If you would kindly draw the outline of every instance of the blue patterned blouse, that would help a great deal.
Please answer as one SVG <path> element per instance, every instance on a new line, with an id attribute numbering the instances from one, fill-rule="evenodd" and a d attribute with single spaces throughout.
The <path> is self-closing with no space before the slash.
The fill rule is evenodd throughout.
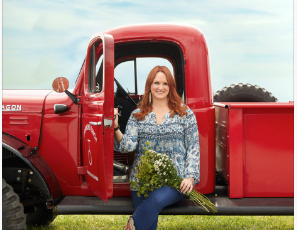
<path id="1" fill-rule="evenodd" d="M 139 109 L 134 110 L 129 118 L 124 135 L 119 145 L 114 140 L 114 150 L 121 152 L 131 152 L 136 150 L 134 158 L 130 180 L 136 180 L 136 173 L 135 169 L 143 153 L 146 141 L 150 142 L 150 147 L 155 151 L 161 153 L 166 153 L 172 160 L 177 169 L 179 175 L 183 178 L 194 178 L 194 185 L 200 182 L 200 161 L 199 140 L 197 123 L 195 115 L 189 107 L 187 110 L 188 114 L 181 117 L 177 114 L 170 118 L 170 112 L 165 115 L 165 118 L 159 126 L 156 120 L 156 115 L 151 111 L 142 121 L 138 121 L 132 114 L 139 112 L 141 110 Z"/>

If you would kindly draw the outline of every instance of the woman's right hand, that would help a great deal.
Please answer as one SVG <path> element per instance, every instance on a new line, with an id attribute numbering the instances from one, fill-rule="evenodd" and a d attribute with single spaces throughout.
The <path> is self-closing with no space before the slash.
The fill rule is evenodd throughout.
<path id="1" fill-rule="evenodd" d="M 118 112 L 118 108 L 114 108 L 114 117 L 115 115 L 114 124 L 114 128 L 118 127 L 119 123 L 118 125 L 118 117 L 119 113 Z"/>
<path id="2" fill-rule="evenodd" d="M 117 144 L 121 144 L 120 143 L 122 139 L 123 135 L 119 129 L 116 129 L 118 130 L 114 132 L 115 142 L 116 140 Z M 119 111 L 118 113 L 118 108 L 114 108 L 114 129 L 118 128 L 119 126 L 118 121 Z"/>

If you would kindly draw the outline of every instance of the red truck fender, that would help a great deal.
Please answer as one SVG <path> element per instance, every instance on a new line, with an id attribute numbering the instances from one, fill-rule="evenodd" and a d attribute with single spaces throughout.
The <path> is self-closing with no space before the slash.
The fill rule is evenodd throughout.
<path id="1" fill-rule="evenodd" d="M 53 173 L 48 165 L 38 153 L 36 148 L 33 149 L 29 146 L 23 142 L 16 138 L 5 133 L 2 133 L 2 165 L 3 175 L 2 175 L 4 179 L 8 179 L 8 183 L 10 178 L 5 178 L 5 170 L 12 168 L 18 167 L 11 165 L 8 166 L 3 163 L 3 159 L 6 159 L 8 157 L 15 156 L 21 159 L 26 165 L 31 171 L 32 169 L 33 174 L 37 176 L 41 185 L 42 185 L 40 189 L 47 200 L 46 204 L 48 209 L 52 209 L 55 206 L 62 200 L 63 196 L 62 192 L 58 183 Z"/>

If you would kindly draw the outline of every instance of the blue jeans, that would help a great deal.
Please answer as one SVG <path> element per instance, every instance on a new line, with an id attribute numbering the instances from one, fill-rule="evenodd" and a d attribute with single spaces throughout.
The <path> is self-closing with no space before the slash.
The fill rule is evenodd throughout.
<path id="1" fill-rule="evenodd" d="M 134 206 L 135 210 L 132 216 L 136 230 L 153 230 L 157 229 L 158 217 L 159 214 L 164 207 L 171 205 L 177 202 L 182 199 L 186 195 L 179 192 L 178 190 L 170 188 L 169 186 L 164 186 L 151 192 L 148 193 L 149 197 L 145 197 L 141 193 L 141 197 L 138 197 L 136 191 L 131 191 Z"/>

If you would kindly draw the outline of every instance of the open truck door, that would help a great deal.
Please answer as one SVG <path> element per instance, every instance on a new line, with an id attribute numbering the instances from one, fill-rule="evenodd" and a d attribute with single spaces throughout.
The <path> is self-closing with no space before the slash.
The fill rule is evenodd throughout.
<path id="1" fill-rule="evenodd" d="M 86 58 L 85 69 L 85 75 L 83 87 L 82 106 L 82 125 L 81 129 L 82 137 L 83 162 L 87 170 L 85 177 L 89 189 L 97 196 L 106 202 L 113 196 L 113 163 L 114 125 L 113 126 L 114 117 L 114 40 L 112 36 L 107 34 L 96 34 L 90 41 Z"/>

